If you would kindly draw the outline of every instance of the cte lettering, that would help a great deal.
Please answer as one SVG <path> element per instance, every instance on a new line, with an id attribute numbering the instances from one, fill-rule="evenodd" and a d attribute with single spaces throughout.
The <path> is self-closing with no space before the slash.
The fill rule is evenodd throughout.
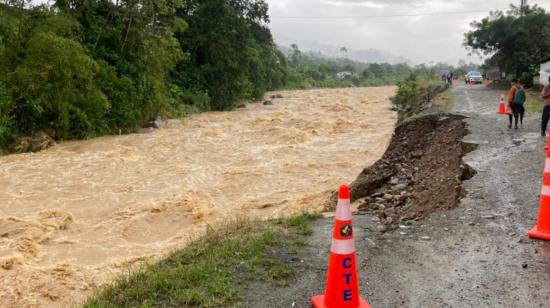
<path id="1" fill-rule="evenodd" d="M 344 301 L 347 302 L 352 301 L 352 290 L 344 290 L 343 293 Z M 343 261 L 343 267 L 346 269 L 351 269 L 353 265 L 352 262 L 352 258 L 345 258 Z M 348 287 L 351 283 L 351 279 L 353 276 L 352 272 L 348 274 L 344 274 L 343 277 L 345 278 L 346 284 Z"/>

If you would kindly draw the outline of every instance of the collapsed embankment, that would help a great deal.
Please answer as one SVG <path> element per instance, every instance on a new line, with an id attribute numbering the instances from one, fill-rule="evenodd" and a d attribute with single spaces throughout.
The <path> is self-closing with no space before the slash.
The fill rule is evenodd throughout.
<path id="1" fill-rule="evenodd" d="M 391 241 L 386 238 L 393 233 L 385 231 L 396 229 L 401 223 L 406 231 L 403 235 L 413 232 L 423 223 L 412 223 L 428 217 L 434 212 L 448 210 L 456 207 L 465 195 L 461 182 L 474 176 L 475 171 L 463 162 L 463 157 L 477 147 L 461 141 L 469 133 L 463 116 L 449 114 L 433 114 L 408 120 L 396 128 L 390 144 L 382 158 L 373 165 L 365 169 L 351 185 L 351 193 L 353 204 L 359 208 L 354 218 L 356 234 L 356 250 L 362 274 L 361 279 L 369 277 L 363 273 L 378 267 L 365 260 L 380 252 L 382 260 L 392 259 Z M 289 264 L 296 273 L 290 287 L 282 288 L 275 288 L 268 283 L 254 282 L 247 294 L 245 306 L 255 307 L 260 304 L 265 307 L 307 307 L 311 296 L 323 290 L 326 272 L 326 255 L 324 249 L 330 241 L 330 230 L 332 226 L 332 217 L 312 224 L 313 234 L 307 240 L 307 245 L 301 249 Z M 411 246 L 410 237 L 398 235 L 397 239 L 406 241 Z M 326 210 L 334 210 L 334 196 Z M 384 269 L 386 274 L 394 271 L 389 267 Z M 362 293 L 368 298 L 370 293 Z M 362 287 L 367 284 L 362 280 Z M 365 250 L 369 255 L 365 257 Z"/>
<path id="2" fill-rule="evenodd" d="M 390 145 L 383 158 L 370 167 L 365 169 L 351 185 L 352 193 L 354 200 L 364 199 L 359 207 L 360 211 L 376 212 L 385 226 L 395 226 L 409 220 L 416 220 L 429 216 L 433 211 L 450 209 L 456 206 L 465 193 L 461 185 L 462 181 L 471 178 L 476 172 L 461 160 L 464 155 L 474 150 L 477 145 L 461 142 L 462 138 L 469 133 L 463 116 L 449 114 L 438 114 L 425 116 L 408 121 L 397 128 Z"/>
<path id="3" fill-rule="evenodd" d="M 456 206 L 465 193 L 461 185 L 462 181 L 471 178 L 476 172 L 461 160 L 465 155 L 475 149 L 477 145 L 465 143 L 460 140 L 469 133 L 463 116 L 448 114 L 434 114 L 412 119 L 397 127 L 390 144 L 383 157 L 373 165 L 363 170 L 356 180 L 351 185 L 352 201 L 359 202 L 359 212 L 376 212 L 380 218 L 381 231 L 391 228 L 410 220 L 416 220 L 424 218 L 436 211 L 450 209 Z M 335 200 L 334 195 L 326 209 L 330 210 L 334 209 Z"/>

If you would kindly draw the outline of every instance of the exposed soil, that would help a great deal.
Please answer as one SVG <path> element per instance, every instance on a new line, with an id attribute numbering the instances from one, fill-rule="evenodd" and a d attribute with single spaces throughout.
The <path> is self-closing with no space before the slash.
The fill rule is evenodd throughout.
<path id="1" fill-rule="evenodd" d="M 397 128 L 390 145 L 383 158 L 370 167 L 365 169 L 351 185 L 353 201 L 364 198 L 359 207 L 360 212 L 373 212 L 377 214 L 383 224 L 393 227 L 410 220 L 417 220 L 428 217 L 432 213 L 439 210 L 448 210 L 458 205 L 459 201 L 466 194 L 461 185 L 462 181 L 470 179 L 476 172 L 462 161 L 462 157 L 475 149 L 476 145 L 462 142 L 463 137 L 468 133 L 463 116 L 447 114 L 430 115 L 410 120 Z"/>

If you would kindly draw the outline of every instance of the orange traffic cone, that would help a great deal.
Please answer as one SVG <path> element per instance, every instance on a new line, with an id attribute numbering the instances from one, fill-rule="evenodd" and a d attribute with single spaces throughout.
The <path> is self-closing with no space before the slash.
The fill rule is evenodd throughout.
<path id="1" fill-rule="evenodd" d="M 501 96 L 499 109 L 500 110 L 496 113 L 499 114 L 507 115 L 506 109 L 506 105 L 504 99 L 504 94 L 501 94 Z"/>
<path id="2" fill-rule="evenodd" d="M 316 308 L 370 308 L 370 306 L 365 300 L 360 297 L 358 283 L 356 268 L 356 260 L 352 221 L 349 186 L 341 185 L 339 192 L 331 250 L 330 254 L 325 293 L 312 298 L 312 305 Z"/>
<path id="3" fill-rule="evenodd" d="M 533 229 L 528 232 L 528 236 L 531 238 L 541 239 L 546 240 L 550 240 L 550 151 L 547 151 L 547 157 L 545 165 L 544 176 L 544 180 L 540 198 L 540 205 L 538 221 L 537 225 Z"/>

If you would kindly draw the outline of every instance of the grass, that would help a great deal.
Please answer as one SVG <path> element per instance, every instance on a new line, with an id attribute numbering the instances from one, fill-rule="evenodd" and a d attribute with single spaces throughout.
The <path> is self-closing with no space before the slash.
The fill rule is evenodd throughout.
<path id="1" fill-rule="evenodd" d="M 525 108 L 528 112 L 533 113 L 542 113 L 542 112 L 544 108 L 544 104 L 542 100 L 539 96 L 539 93 L 537 92 L 530 91 L 526 91 L 527 95 L 527 98 L 525 104 Z"/>
<path id="2" fill-rule="evenodd" d="M 420 88 L 435 87 L 442 85 L 444 82 L 438 79 L 423 79 L 418 81 L 419 85 Z"/>
<path id="3" fill-rule="evenodd" d="M 450 87 L 442 93 L 436 96 L 434 100 L 432 102 L 432 107 L 434 107 L 440 110 L 447 112 L 451 112 L 453 109 L 454 98 L 454 94 Z"/>
<path id="4" fill-rule="evenodd" d="M 287 285 L 294 276 L 294 270 L 284 256 L 297 253 L 299 248 L 307 244 L 304 237 L 312 233 L 311 222 L 322 217 L 318 215 L 304 214 L 293 218 L 276 220 L 265 222 L 241 220 L 219 230 L 209 229 L 207 236 L 155 263 L 146 266 L 134 273 L 119 278 L 112 284 L 105 287 L 85 302 L 83 306 L 88 308 L 111 307 L 224 307 L 237 306 L 243 295 L 239 292 L 250 280 L 271 281 L 274 285 L 281 286 Z"/>
<path id="5" fill-rule="evenodd" d="M 393 99 L 394 106 L 398 106 L 399 111 L 398 125 L 429 113 L 438 112 L 452 112 L 454 101 L 454 95 L 450 87 L 445 87 L 441 80 L 421 80 L 416 82 L 416 91 L 409 90 L 407 91 L 403 91 L 399 99 L 396 97 L 400 95 L 399 93 Z M 402 88 L 407 89 L 406 85 L 400 85 L 400 90 Z M 402 108 L 408 106 L 409 109 Z"/>

